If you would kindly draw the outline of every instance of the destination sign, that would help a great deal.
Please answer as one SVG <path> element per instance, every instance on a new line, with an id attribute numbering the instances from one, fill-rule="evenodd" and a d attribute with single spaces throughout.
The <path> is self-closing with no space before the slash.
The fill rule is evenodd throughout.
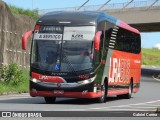
<path id="1" fill-rule="evenodd" d="M 61 26 L 40 26 L 39 34 L 40 33 L 58 33 L 56 34 L 61 33 L 62 35 L 63 31 L 63 27 Z"/>
<path id="2" fill-rule="evenodd" d="M 62 40 L 62 34 L 54 34 L 40 33 L 35 33 L 34 35 L 34 39 L 41 40 Z"/>
<path id="3" fill-rule="evenodd" d="M 88 40 L 92 41 L 94 39 L 95 31 L 95 26 L 79 26 L 77 27 L 64 27 L 63 41 L 64 40 Z"/>

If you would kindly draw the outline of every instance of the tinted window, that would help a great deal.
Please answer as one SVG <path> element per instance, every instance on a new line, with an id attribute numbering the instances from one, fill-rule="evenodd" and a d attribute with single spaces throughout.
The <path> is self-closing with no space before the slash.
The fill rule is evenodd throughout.
<path id="1" fill-rule="evenodd" d="M 119 28 L 117 32 L 117 34 L 118 35 L 114 36 L 112 31 L 111 36 L 112 37 L 116 37 L 116 41 L 115 44 L 114 49 L 127 52 L 138 54 L 139 52 L 140 54 L 141 48 L 140 35 L 124 29 L 123 28 Z"/>

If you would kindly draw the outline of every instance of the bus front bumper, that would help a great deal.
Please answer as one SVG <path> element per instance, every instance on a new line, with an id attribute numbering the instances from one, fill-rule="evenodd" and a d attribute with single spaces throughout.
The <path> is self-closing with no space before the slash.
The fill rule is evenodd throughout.
<path id="1" fill-rule="evenodd" d="M 80 98 L 97 98 L 102 96 L 102 92 L 98 91 L 100 92 L 90 92 L 86 91 L 80 92 L 66 92 L 62 90 L 47 91 L 37 91 L 33 89 L 33 90 L 30 91 L 30 95 L 33 97 L 37 96 L 46 97 L 65 97 Z"/>
<path id="2" fill-rule="evenodd" d="M 51 97 L 64 97 L 81 98 L 94 98 L 101 97 L 102 93 L 100 91 L 96 90 L 94 90 L 94 83 L 93 81 L 89 83 L 84 84 L 76 83 L 60 83 L 42 82 L 36 83 L 32 81 L 30 81 L 30 95 L 33 97 L 37 96 L 48 97 L 46 96 Z"/>

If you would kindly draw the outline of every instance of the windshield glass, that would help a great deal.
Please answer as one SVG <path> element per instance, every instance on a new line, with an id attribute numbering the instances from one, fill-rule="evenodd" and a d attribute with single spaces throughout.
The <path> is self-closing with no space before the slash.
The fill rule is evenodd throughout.
<path id="1" fill-rule="evenodd" d="M 48 41 L 45 37 L 45 39 L 37 39 L 37 37 L 33 40 L 32 51 L 31 66 L 34 68 L 46 71 L 55 72 L 72 72 L 84 70 L 92 68 L 93 58 L 93 40 L 86 40 L 84 39 L 82 40 L 78 38 L 75 38 L 75 36 L 70 36 L 72 37 L 74 37 L 74 39 L 71 38 L 71 39 L 68 38 L 69 36 L 65 37 L 65 34 L 63 37 L 63 40 L 57 39 L 59 40 L 51 40 L 51 37 Z M 79 36 L 84 38 L 83 36 L 79 35 Z M 36 35 L 39 37 L 40 37 L 40 35 Z M 65 38 L 67 38 L 66 41 Z"/>
<path id="2" fill-rule="evenodd" d="M 69 64 L 71 65 L 73 70 L 75 71 L 79 71 L 88 69 L 92 68 L 92 42 L 90 41 L 64 41 L 63 44 L 62 60 L 61 65 L 61 71 L 66 72 L 71 70 L 69 66 Z"/>
<path id="3" fill-rule="evenodd" d="M 62 55 L 60 52 L 61 50 L 61 45 L 60 41 L 53 41 L 39 40 L 35 40 L 33 45 L 32 58 L 32 67 L 38 68 L 42 70 L 56 72 L 58 71 L 63 72 L 71 72 L 72 70 L 77 71 L 79 71 L 92 68 L 92 57 L 93 55 L 92 50 L 92 46 L 93 42 L 89 41 L 63 41 Z"/>

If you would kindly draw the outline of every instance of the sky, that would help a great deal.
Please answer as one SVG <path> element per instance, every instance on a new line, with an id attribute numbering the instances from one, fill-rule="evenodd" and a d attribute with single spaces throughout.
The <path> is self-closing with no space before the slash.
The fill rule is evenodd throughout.
<path id="1" fill-rule="evenodd" d="M 88 1 L 86 0 L 2 0 L 4 1 L 8 4 L 14 5 L 21 8 L 28 9 L 36 9 L 40 10 L 47 9 L 53 9 L 60 8 L 73 7 L 82 5 L 85 1 Z M 160 32 L 150 32 L 148 33 L 141 33 L 142 45 L 142 47 L 147 48 L 151 48 L 157 44 L 160 43 Z M 98 5 L 103 4 L 108 0 L 89 0 L 89 2 L 85 5 Z M 108 3 L 110 4 L 119 3 L 127 2 L 128 1 L 132 1 L 130 0 L 112 0 Z M 136 1 L 145 1 L 143 0 L 133 0 Z M 154 0 L 149 0 L 152 1 Z"/>

